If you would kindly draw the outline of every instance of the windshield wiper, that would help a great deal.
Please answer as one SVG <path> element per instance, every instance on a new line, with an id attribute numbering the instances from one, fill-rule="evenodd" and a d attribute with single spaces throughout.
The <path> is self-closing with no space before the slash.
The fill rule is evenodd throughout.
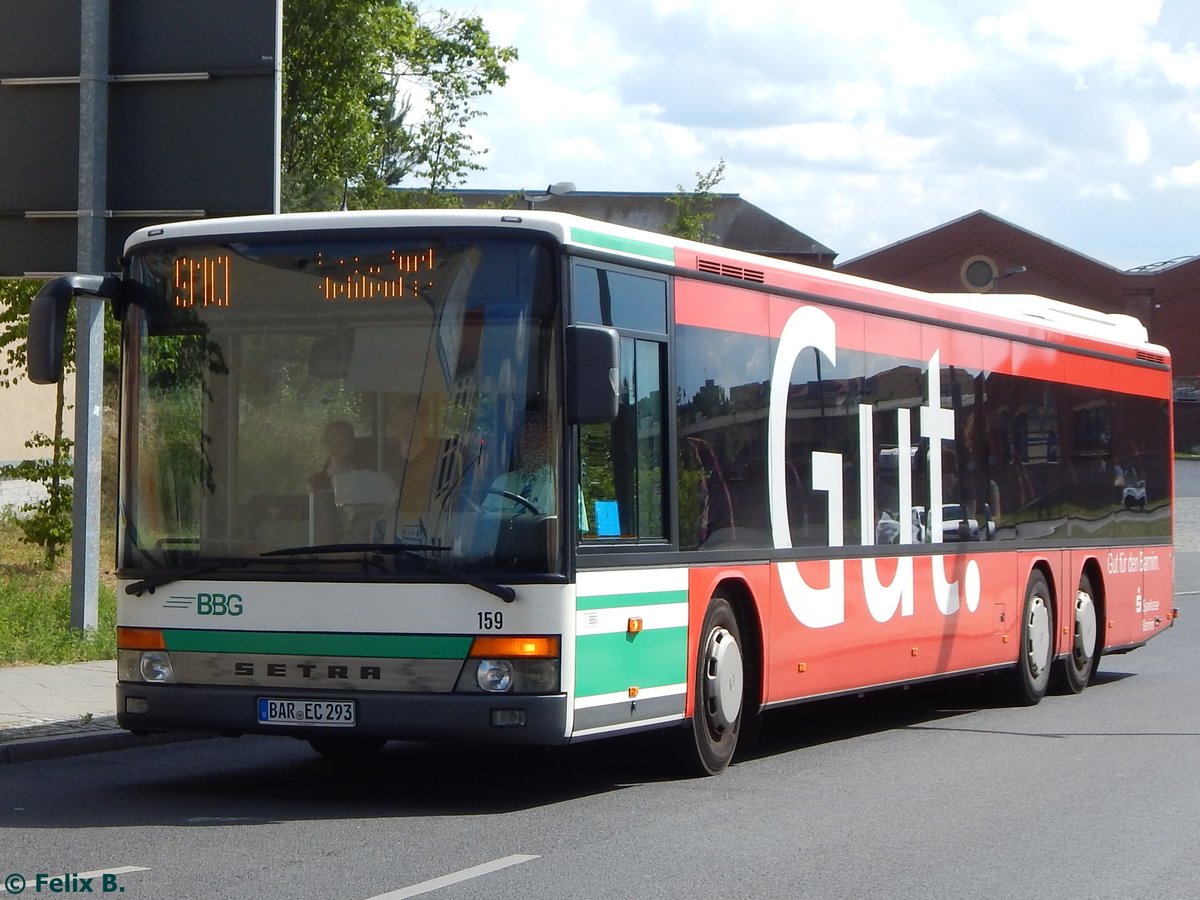
<path id="1" fill-rule="evenodd" d="M 284 559 L 264 560 L 254 557 L 231 557 L 213 559 L 190 568 L 186 568 L 163 570 L 145 577 L 125 587 L 126 594 L 139 596 L 146 591 L 153 592 L 156 588 L 181 580 L 185 580 L 220 571 L 240 569 L 252 564 L 265 562 L 283 564 L 289 561 Z M 320 564 L 337 564 L 338 560 L 314 560 Z"/>
<path id="2" fill-rule="evenodd" d="M 460 570 L 422 554 L 426 552 L 450 551 L 448 546 L 436 544 L 376 543 L 346 543 L 291 547 L 262 552 L 261 557 L 281 557 L 341 553 L 375 553 L 397 555 L 417 561 L 431 571 L 490 594 L 507 603 L 513 602 L 517 597 L 514 589 Z"/>
<path id="3" fill-rule="evenodd" d="M 183 580 L 226 569 L 234 569 L 244 567 L 252 560 L 240 558 L 213 560 L 189 569 L 164 570 L 145 577 L 125 587 L 126 594 L 139 596 L 147 590 L 153 592 L 155 588 L 180 580 Z"/>

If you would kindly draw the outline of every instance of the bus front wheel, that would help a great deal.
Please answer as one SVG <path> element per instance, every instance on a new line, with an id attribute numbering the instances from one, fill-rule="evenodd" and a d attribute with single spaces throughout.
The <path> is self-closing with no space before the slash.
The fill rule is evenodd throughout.
<path id="1" fill-rule="evenodd" d="M 745 671 L 738 620 L 728 599 L 718 594 L 710 600 L 701 631 L 697 654 L 695 689 L 695 704 L 689 736 L 694 762 L 699 772 L 706 774 L 717 774 L 727 767 L 734 753 L 744 713 Z"/>
<path id="2" fill-rule="evenodd" d="M 1035 569 L 1030 576 L 1024 598 L 1020 632 L 1020 642 L 1017 662 L 1013 674 L 1013 699 L 1021 705 L 1036 705 L 1044 696 L 1048 687 L 1053 650 L 1054 627 L 1050 587 L 1043 573 Z"/>

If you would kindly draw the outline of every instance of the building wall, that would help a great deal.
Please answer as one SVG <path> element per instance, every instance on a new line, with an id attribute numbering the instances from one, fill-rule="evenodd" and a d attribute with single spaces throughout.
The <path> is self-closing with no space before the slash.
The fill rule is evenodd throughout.
<path id="1" fill-rule="evenodd" d="M 23 445 L 36 430 L 49 435 L 53 434 L 56 391 L 54 385 L 36 385 L 23 378 L 18 384 L 7 388 L 0 388 L 0 463 L 36 458 L 47 458 L 51 455 L 49 450 L 30 450 Z M 68 437 L 73 436 L 74 412 L 69 407 L 65 412 L 65 432 Z M 74 389 L 74 376 L 68 376 L 66 384 L 66 400 L 69 406 L 73 403 Z"/>

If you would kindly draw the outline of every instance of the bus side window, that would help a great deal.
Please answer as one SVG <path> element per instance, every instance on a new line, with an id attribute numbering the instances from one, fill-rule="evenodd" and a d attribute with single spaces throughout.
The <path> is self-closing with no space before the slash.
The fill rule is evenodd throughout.
<path id="1" fill-rule="evenodd" d="M 575 266 L 573 281 L 573 320 L 578 322 L 611 326 L 621 331 L 620 407 L 615 422 L 581 426 L 579 433 L 580 492 L 583 509 L 579 518 L 580 538 L 586 541 L 639 540 L 660 541 L 666 539 L 664 474 L 666 470 L 664 421 L 667 306 L 667 282 L 663 278 L 621 269 L 580 263 Z"/>
<path id="2" fill-rule="evenodd" d="M 581 466 L 580 486 L 586 517 L 580 520 L 582 539 L 610 540 L 615 539 L 661 540 L 665 538 L 664 509 L 664 433 L 662 380 L 664 343 L 622 337 L 620 409 L 614 423 L 581 426 L 579 455 Z"/>

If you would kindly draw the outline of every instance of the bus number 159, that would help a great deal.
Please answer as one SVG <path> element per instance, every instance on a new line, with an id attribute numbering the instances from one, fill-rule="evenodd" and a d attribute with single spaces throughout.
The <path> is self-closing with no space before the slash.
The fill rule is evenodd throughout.
<path id="1" fill-rule="evenodd" d="M 478 614 L 478 628 L 481 630 L 501 630 L 503 627 L 503 613 L 499 611 L 480 611 Z"/>

